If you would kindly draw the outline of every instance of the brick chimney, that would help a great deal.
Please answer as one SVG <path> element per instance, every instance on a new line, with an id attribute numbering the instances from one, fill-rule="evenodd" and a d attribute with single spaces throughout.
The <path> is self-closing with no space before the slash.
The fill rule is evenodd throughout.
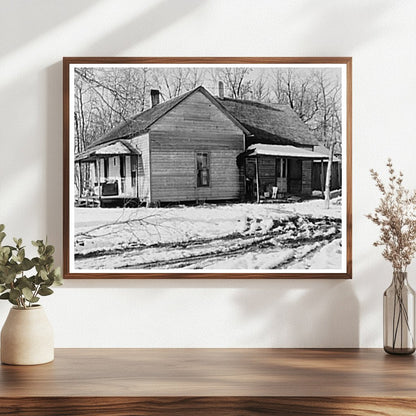
<path id="1" fill-rule="evenodd" d="M 160 102 L 160 94 L 159 90 L 155 89 L 151 89 L 150 93 L 151 99 L 151 107 L 153 107 L 159 104 Z"/>
<path id="2" fill-rule="evenodd" d="M 218 86 L 218 94 L 220 99 L 224 99 L 224 83 L 221 81 L 219 81 Z"/>

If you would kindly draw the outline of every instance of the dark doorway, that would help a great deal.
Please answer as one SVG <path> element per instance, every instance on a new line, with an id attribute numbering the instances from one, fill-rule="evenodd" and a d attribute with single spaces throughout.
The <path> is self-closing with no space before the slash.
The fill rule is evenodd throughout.
<path id="1" fill-rule="evenodd" d="M 123 155 L 121 155 L 120 158 L 120 168 L 121 186 L 121 192 L 124 193 L 125 193 L 125 186 L 126 168 L 126 157 Z"/>
<path id="2" fill-rule="evenodd" d="M 288 193 L 298 195 L 302 194 L 302 161 L 299 159 L 288 159 Z"/>
<path id="3" fill-rule="evenodd" d="M 120 174 L 121 178 L 125 178 L 126 176 L 126 157 L 124 156 L 120 156 Z"/>
<path id="4" fill-rule="evenodd" d="M 107 179 L 109 175 L 109 159 L 107 158 L 105 159 L 104 160 L 104 178 Z"/>

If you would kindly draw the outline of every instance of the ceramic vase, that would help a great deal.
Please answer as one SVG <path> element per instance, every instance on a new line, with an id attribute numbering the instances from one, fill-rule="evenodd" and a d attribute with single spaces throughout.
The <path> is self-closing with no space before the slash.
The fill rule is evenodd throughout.
<path id="1" fill-rule="evenodd" d="M 54 357 L 54 341 L 53 330 L 51 325 L 42 306 L 37 305 L 24 309 L 20 309 L 16 307 L 11 308 L 8 315 L 1 332 L 1 362 L 5 364 L 16 365 L 34 365 L 47 363 L 53 361 Z"/>

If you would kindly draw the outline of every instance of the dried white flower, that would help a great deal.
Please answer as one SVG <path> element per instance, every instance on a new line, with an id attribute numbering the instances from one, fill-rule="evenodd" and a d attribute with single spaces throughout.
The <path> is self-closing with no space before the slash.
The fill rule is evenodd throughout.
<path id="1" fill-rule="evenodd" d="M 389 174 L 389 179 L 387 185 L 383 184 L 377 172 L 371 169 L 371 175 L 382 195 L 379 205 L 372 214 L 366 215 L 370 220 L 380 227 L 380 235 L 378 240 L 373 244 L 376 246 L 384 246 L 382 254 L 384 258 L 391 262 L 395 271 L 406 271 L 407 267 L 411 262 L 416 252 L 416 191 L 410 191 L 403 186 L 403 172 L 397 174 L 393 167 L 391 159 L 388 159 L 387 165 Z"/>

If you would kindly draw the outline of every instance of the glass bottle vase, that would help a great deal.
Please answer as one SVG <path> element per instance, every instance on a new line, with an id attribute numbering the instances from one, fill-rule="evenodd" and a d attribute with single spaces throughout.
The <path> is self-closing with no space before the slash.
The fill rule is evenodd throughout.
<path id="1" fill-rule="evenodd" d="M 384 350 L 388 353 L 393 354 L 412 354 L 415 350 L 415 292 L 408 283 L 407 278 L 407 272 L 394 271 L 391 285 L 385 291 L 383 297 Z"/>

